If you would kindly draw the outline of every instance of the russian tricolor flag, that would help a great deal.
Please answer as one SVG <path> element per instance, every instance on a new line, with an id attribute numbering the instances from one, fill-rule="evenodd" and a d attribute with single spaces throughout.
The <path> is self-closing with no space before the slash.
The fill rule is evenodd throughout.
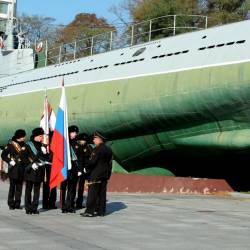
<path id="1" fill-rule="evenodd" d="M 67 179 L 67 171 L 71 169 L 71 160 L 69 143 L 68 132 L 68 124 L 67 107 L 65 91 L 64 85 L 63 83 L 60 104 L 58 109 L 55 128 L 54 133 L 52 138 L 51 149 L 53 153 L 53 157 L 51 170 L 50 183 L 50 188 L 56 187 L 58 185 L 63 181 Z"/>

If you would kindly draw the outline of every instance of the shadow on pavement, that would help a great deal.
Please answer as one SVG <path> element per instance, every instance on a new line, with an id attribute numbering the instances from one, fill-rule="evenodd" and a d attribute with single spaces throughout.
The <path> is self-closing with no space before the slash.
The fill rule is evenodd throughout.
<path id="1" fill-rule="evenodd" d="M 125 209 L 128 207 L 122 202 L 109 202 L 108 204 L 107 202 L 106 213 L 108 215 L 109 215 L 120 210 Z"/>

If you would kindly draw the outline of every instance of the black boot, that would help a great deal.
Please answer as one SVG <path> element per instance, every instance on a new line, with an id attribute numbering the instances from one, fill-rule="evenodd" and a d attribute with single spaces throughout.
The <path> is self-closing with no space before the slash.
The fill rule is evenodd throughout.
<path id="1" fill-rule="evenodd" d="M 20 205 L 16 205 L 15 208 L 16 209 L 22 210 L 22 207 Z"/>
<path id="2" fill-rule="evenodd" d="M 66 210 L 68 211 L 66 212 L 71 213 L 75 213 L 75 209 L 71 208 Z"/>

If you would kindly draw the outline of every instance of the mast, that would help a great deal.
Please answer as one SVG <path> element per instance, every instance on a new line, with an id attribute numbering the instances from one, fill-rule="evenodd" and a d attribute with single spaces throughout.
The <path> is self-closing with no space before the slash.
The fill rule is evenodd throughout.
<path id="1" fill-rule="evenodd" d="M 16 0 L 0 0 L 0 34 L 2 34 L 2 37 L 4 41 L 5 49 L 10 50 L 14 49 L 14 40 L 16 21 Z"/>

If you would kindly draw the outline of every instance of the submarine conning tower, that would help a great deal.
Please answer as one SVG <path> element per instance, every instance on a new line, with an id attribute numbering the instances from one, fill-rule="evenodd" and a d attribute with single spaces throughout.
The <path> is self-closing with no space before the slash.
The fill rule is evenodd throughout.
<path id="1" fill-rule="evenodd" d="M 14 48 L 14 42 L 15 28 L 17 23 L 16 18 L 16 0 L 0 0 L 0 34 L 2 41 L 4 45 L 4 49 L 9 50 L 15 49 Z"/>

